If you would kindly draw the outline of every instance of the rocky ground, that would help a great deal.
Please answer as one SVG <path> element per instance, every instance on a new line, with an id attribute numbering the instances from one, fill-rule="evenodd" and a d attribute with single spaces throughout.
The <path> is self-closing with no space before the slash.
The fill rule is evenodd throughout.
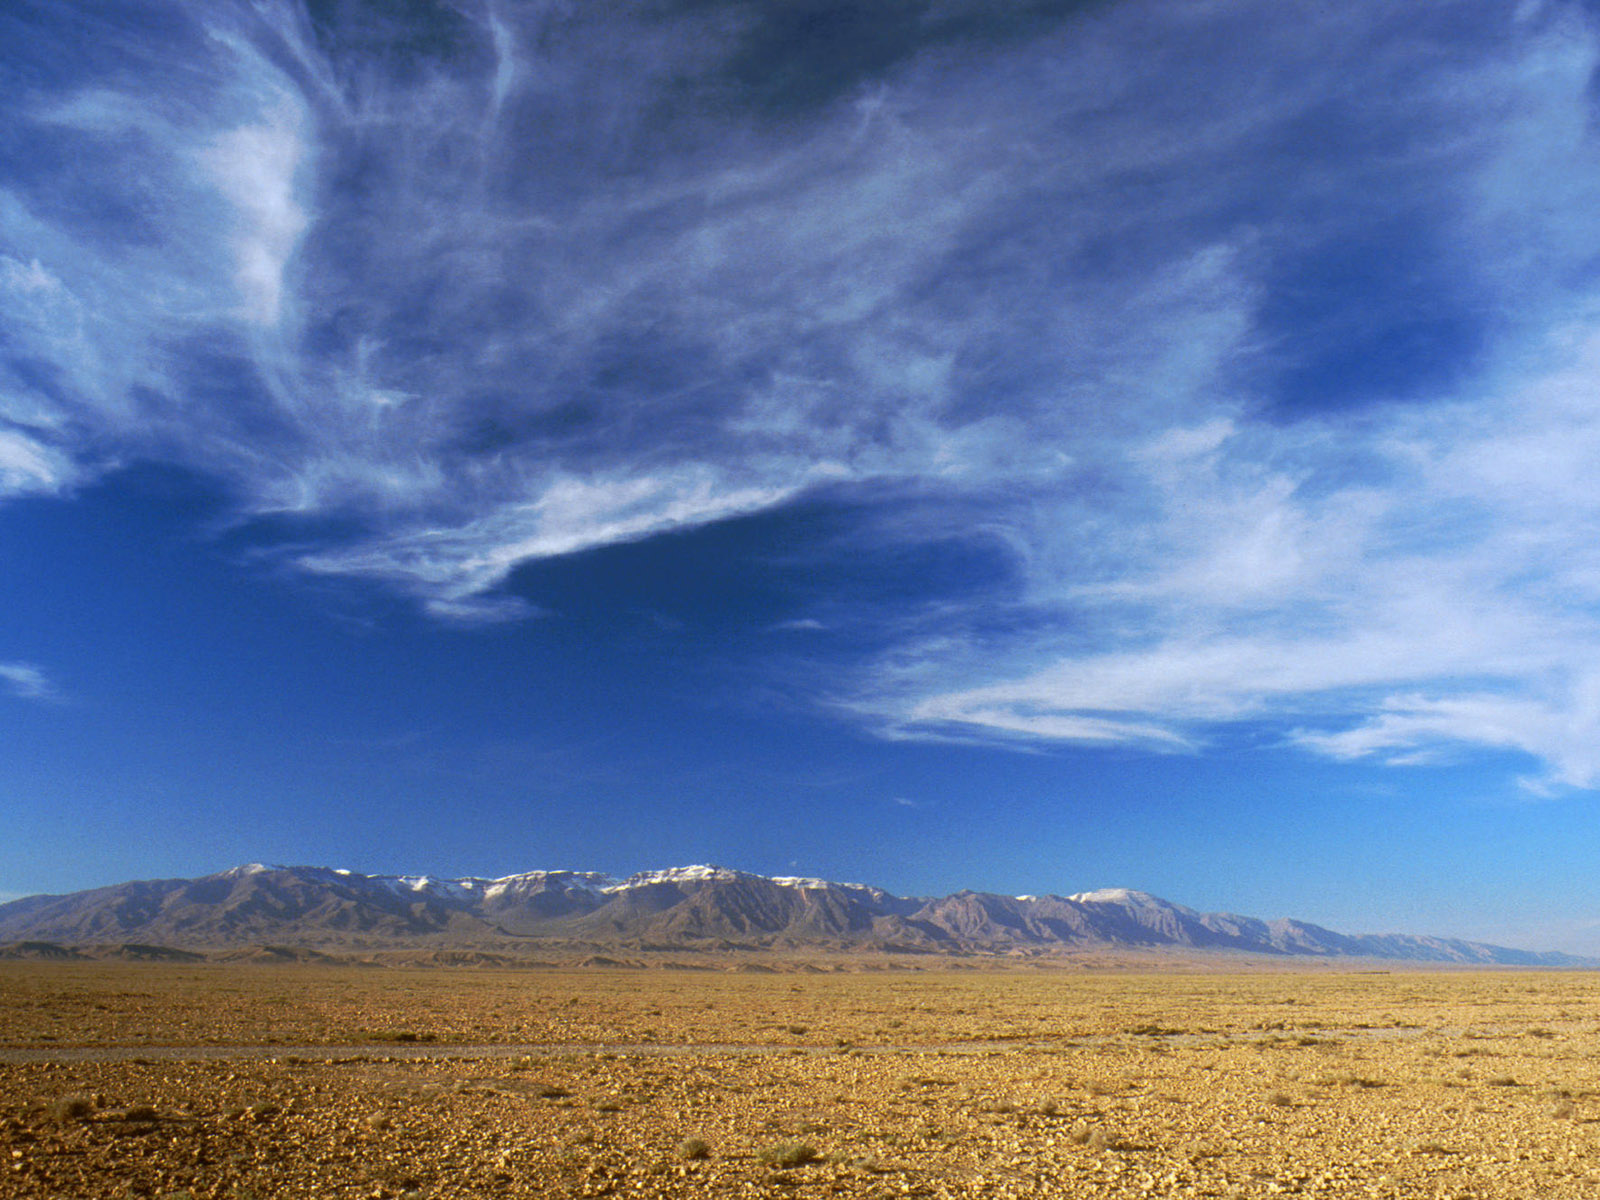
<path id="1" fill-rule="evenodd" d="M 1595 1197 L 1600 1191 L 1600 980 L 1591 974 L 1260 972 L 1220 975 L 1083 970 L 802 974 L 713 971 L 489 971 L 17 963 L 0 965 L 0 1197 L 373 1198 L 565 1196 L 1108 1196 Z"/>

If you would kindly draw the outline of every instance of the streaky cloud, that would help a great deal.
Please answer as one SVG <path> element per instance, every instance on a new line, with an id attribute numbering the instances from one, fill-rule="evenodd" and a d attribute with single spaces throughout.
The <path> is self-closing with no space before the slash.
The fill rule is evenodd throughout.
<path id="1" fill-rule="evenodd" d="M 73 465 L 58 450 L 35 441 L 20 432 L 0 430 L 0 496 L 35 492 L 52 493 L 61 490 L 73 473 Z"/>
<path id="2" fill-rule="evenodd" d="M 244 320 L 273 326 L 279 318 L 284 286 L 284 271 L 308 222 L 296 201 L 294 179 L 304 153 L 291 111 L 269 114 L 269 123 L 243 127 L 218 135 L 199 160 L 237 212 L 231 241 L 236 265 L 234 276 Z"/>
<path id="3" fill-rule="evenodd" d="M 1591 90 L 1600 44 L 1583 5 L 1173 5 L 1038 6 L 1014 18 L 973 3 L 862 8 L 847 46 L 823 47 L 760 7 L 732 3 L 308 8 L 266 1 L 129 5 L 120 19 L 30 5 L 0 17 L 0 55 L 32 57 L 0 121 L 10 152 L 0 174 L 0 497 L 63 493 L 135 461 L 171 462 L 226 482 L 239 517 L 303 517 L 278 554 L 298 570 L 394 588 L 443 621 L 482 622 L 537 616 L 540 598 L 510 594 L 518 566 L 788 507 L 823 489 L 857 498 L 866 550 L 944 537 L 987 538 L 1011 557 L 1015 595 L 925 596 L 878 622 L 872 660 L 818 669 L 810 691 L 890 735 L 1201 752 L 1220 729 L 1261 723 L 1313 753 L 1402 764 L 1461 747 L 1520 752 L 1539 762 L 1530 786 L 1595 786 L 1589 677 L 1600 589 L 1591 485 L 1600 439 L 1589 399 L 1600 340 L 1600 184 Z M 925 518 L 882 497 L 937 497 Z"/>
<path id="4" fill-rule="evenodd" d="M 0 684 L 15 698 L 34 701 L 54 701 L 60 699 L 60 692 L 42 670 L 36 666 L 23 663 L 0 663 Z"/>
<path id="5" fill-rule="evenodd" d="M 1263 438 L 1222 424 L 1165 434 L 1131 457 L 1151 488 L 1154 519 L 1142 526 L 1143 571 L 1076 589 L 1075 610 L 1109 623 L 1144 609 L 1140 642 L 1109 651 L 1050 651 L 1041 639 L 1027 650 L 1048 664 L 1013 678 L 906 701 L 903 719 L 932 732 L 956 722 L 1002 734 L 1030 731 L 1044 740 L 1091 740 L 1136 717 L 1179 738 L 1221 724 L 1255 721 L 1300 722 L 1284 735 L 1306 748 L 1345 760 L 1372 757 L 1402 765 L 1427 761 L 1435 749 L 1475 747 L 1518 751 L 1548 765 L 1528 786 L 1593 786 L 1600 781 L 1598 681 L 1583 650 L 1599 638 L 1600 571 L 1590 533 L 1600 513 L 1585 473 L 1600 445 L 1600 420 L 1586 401 L 1600 332 L 1573 346 L 1566 332 L 1550 348 L 1549 372 L 1508 392 L 1394 412 L 1351 429 L 1299 427 Z M 1148 742 L 1148 729 L 1131 729 L 1117 741 Z"/>

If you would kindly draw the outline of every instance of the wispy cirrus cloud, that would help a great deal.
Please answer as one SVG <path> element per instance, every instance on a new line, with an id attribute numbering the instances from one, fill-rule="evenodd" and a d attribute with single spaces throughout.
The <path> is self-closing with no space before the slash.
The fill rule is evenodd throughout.
<path id="1" fill-rule="evenodd" d="M 1162 435 L 1129 457 L 1129 479 L 1143 477 L 1146 517 L 1113 578 L 1070 584 L 1051 578 L 1050 605 L 1071 610 L 1083 624 L 1070 644 L 1033 638 L 998 682 L 940 690 L 930 661 L 918 660 L 901 713 L 913 728 L 983 730 L 1053 739 L 1193 748 L 1230 723 L 1269 722 L 1301 746 L 1340 758 L 1416 763 L 1467 747 L 1518 751 L 1545 765 L 1527 779 L 1531 787 L 1594 786 L 1600 773 L 1593 746 L 1600 731 L 1599 682 L 1588 651 L 1600 636 L 1600 579 L 1593 536 L 1600 510 L 1586 474 L 1599 449 L 1600 419 L 1589 402 L 1600 330 L 1577 341 L 1554 338 L 1538 377 L 1477 397 L 1376 414 L 1352 424 L 1323 420 L 1285 430 L 1218 423 Z M 964 662 L 960 677 L 985 670 Z"/>
<path id="2" fill-rule="evenodd" d="M 52 701 L 60 698 L 60 693 L 44 672 L 38 667 L 23 663 L 0 663 L 0 685 L 15 698 L 27 700 Z"/>
<path id="3" fill-rule="evenodd" d="M 1313 752 L 1405 762 L 1458 745 L 1522 751 L 1543 763 L 1543 785 L 1594 785 L 1585 661 L 1596 644 L 1592 474 L 1600 439 L 1590 418 L 1600 200 L 1591 115 L 1597 36 L 1582 6 L 1228 5 L 900 5 L 807 25 L 751 5 L 465 6 L 322 19 L 284 1 L 139 8 L 122 24 L 0 16 L 0 36 L 39 59 L 2 119 L 16 149 L 0 172 L 0 495 L 61 491 L 136 457 L 174 462 L 228 481 L 243 517 L 288 513 L 304 526 L 279 552 L 308 572 L 381 581 L 451 619 L 501 619 L 534 609 L 505 587 L 520 564 L 779 508 L 825 487 L 875 509 L 864 543 L 980 536 L 1006 548 L 1010 592 L 871 613 L 887 650 L 849 675 L 842 704 L 900 736 L 963 736 L 1194 750 L 1228 726 L 1264 722 Z M 892 508 L 881 496 L 938 498 L 936 521 Z"/>

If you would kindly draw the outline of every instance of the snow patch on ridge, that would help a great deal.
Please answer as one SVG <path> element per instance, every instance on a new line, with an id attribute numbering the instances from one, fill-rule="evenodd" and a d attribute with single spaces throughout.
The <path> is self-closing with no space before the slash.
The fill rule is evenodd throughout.
<path id="1" fill-rule="evenodd" d="M 451 879 L 442 879 L 426 875 L 412 876 L 359 876 L 401 895 L 429 894 L 463 898 L 478 896 L 494 899 L 507 893 L 526 892 L 548 883 L 598 894 L 613 889 L 616 881 L 604 873 L 554 870 L 525 872 L 492 879 L 471 876 Z"/>
<path id="2" fill-rule="evenodd" d="M 1147 893 L 1125 888 L 1106 888 L 1087 892 L 1075 893 L 1065 898 L 1076 903 L 1115 904 L 1147 904 L 1159 902 L 1158 898 Z"/>
<path id="3" fill-rule="evenodd" d="M 495 878 L 471 876 L 446 879 L 426 874 L 408 875 L 369 875 L 348 869 L 294 868 L 252 862 L 221 873 L 228 878 L 241 878 L 283 870 L 315 870 L 349 882 L 362 881 L 408 899 L 429 896 L 456 899 L 497 899 L 504 896 L 550 889 L 582 891 L 598 896 L 610 896 L 653 885 L 716 882 L 758 881 L 800 890 L 842 889 L 875 898 L 890 895 L 879 887 L 858 883 L 841 882 L 806 876 L 765 876 L 710 864 L 696 864 L 639 872 L 620 880 L 606 873 L 562 869 L 528 871 Z M 1168 903 L 1148 893 L 1126 888 L 1105 888 L 1073 894 L 1064 898 L 1073 903 L 1163 906 Z M 1022 903 L 1037 903 L 1041 896 L 1031 894 L 1014 897 Z"/>
<path id="4" fill-rule="evenodd" d="M 389 888 L 398 894 L 419 894 L 444 895 L 456 898 L 464 898 L 472 896 L 483 881 L 473 878 L 441 880 L 425 875 L 418 876 L 372 877 L 373 881 Z"/>
<path id="5" fill-rule="evenodd" d="M 734 882 L 744 880 L 761 881 L 784 887 L 806 890 L 819 890 L 833 888 L 856 890 L 879 895 L 881 890 L 863 884 L 843 883 L 810 877 L 770 877 L 712 865 L 700 864 L 638 873 L 621 882 L 602 889 L 610 894 L 659 883 L 682 883 L 711 881 Z"/>
<path id="6" fill-rule="evenodd" d="M 616 880 L 609 875 L 598 872 L 583 872 L 568 870 L 551 870 L 518 873 L 485 882 L 484 895 L 492 900 L 508 893 L 533 891 L 541 885 L 549 884 L 599 895 L 617 887 Z"/>
<path id="7" fill-rule="evenodd" d="M 889 895 L 879 888 L 859 883 L 843 883 L 812 877 L 789 876 L 770 877 L 704 863 L 638 872 L 622 880 L 601 872 L 566 870 L 535 870 L 494 878 L 475 877 L 442 878 L 426 874 L 406 875 L 370 875 L 347 868 L 294 868 L 250 862 L 221 873 L 228 878 L 240 878 L 275 871 L 312 871 L 350 882 L 361 881 L 407 899 L 428 896 L 468 899 L 479 897 L 488 899 L 551 888 L 581 890 L 597 896 L 614 895 L 653 885 L 750 880 L 768 882 L 781 887 L 809 890 L 843 889 L 871 896 Z"/>
<path id="8" fill-rule="evenodd" d="M 635 873 L 626 880 L 601 890 L 608 892 L 617 892 L 658 883 L 672 883 L 714 881 L 733 881 L 761 877 L 731 869 L 704 864 L 697 864 L 655 871 Z"/>

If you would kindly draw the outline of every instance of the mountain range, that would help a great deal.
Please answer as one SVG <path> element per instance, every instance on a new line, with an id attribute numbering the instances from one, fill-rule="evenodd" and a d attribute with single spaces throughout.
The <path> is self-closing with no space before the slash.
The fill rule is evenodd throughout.
<path id="1" fill-rule="evenodd" d="M 1035 956 L 1086 950 L 1217 951 L 1288 958 L 1357 958 L 1480 965 L 1573 966 L 1593 964 L 1562 954 L 1524 951 L 1449 938 L 1392 934 L 1341 934 L 1309 923 L 1200 912 L 1142 892 L 1118 888 L 1060 896 L 1011 896 L 965 891 L 938 898 L 901 898 L 876 887 L 805 878 L 769 877 L 718 867 L 696 866 L 641 873 L 620 881 L 592 871 L 535 871 L 496 879 L 369 875 L 338 869 L 250 864 L 200 878 L 132 882 L 64 895 L 35 895 L 0 905 L 0 945 L 31 956 L 69 955 L 72 947 L 118 947 L 135 957 L 266 945 L 316 951 L 422 950 L 516 955 L 555 949 L 612 948 L 639 951 L 873 951 L 906 954 Z"/>

